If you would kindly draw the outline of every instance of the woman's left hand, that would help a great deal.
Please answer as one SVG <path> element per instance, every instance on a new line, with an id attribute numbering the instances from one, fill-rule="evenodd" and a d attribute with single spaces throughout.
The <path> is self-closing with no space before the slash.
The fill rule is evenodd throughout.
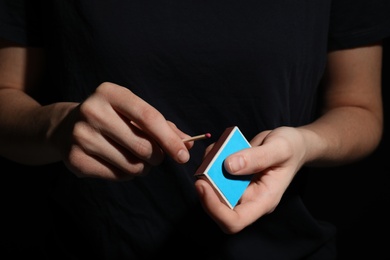
<path id="1" fill-rule="evenodd" d="M 271 131 L 264 131 L 259 134 L 250 142 L 252 147 L 240 151 L 233 154 L 226 158 L 224 165 L 226 170 L 233 175 L 239 175 L 254 174 L 251 182 L 245 191 L 237 205 L 232 209 L 230 208 L 221 201 L 210 184 L 204 180 L 198 179 L 195 184 L 205 211 L 209 214 L 225 233 L 232 234 L 240 231 L 261 217 L 274 211 L 280 201 L 282 196 L 291 182 L 297 172 L 303 164 L 306 152 L 305 139 L 300 129 L 289 127 L 281 127 Z"/>

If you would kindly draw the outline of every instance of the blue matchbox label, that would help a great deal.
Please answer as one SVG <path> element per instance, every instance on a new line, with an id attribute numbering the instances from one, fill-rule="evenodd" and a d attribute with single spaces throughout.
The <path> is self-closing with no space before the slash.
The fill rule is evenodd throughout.
<path id="1" fill-rule="evenodd" d="M 240 130 L 236 127 L 234 127 L 230 134 L 214 156 L 214 157 L 206 169 L 203 173 L 220 193 L 221 196 L 232 209 L 238 202 L 247 187 L 251 181 L 252 175 L 237 176 L 229 174 L 224 167 L 224 160 L 231 154 L 243 149 L 251 147 L 249 143 L 242 134 Z"/>

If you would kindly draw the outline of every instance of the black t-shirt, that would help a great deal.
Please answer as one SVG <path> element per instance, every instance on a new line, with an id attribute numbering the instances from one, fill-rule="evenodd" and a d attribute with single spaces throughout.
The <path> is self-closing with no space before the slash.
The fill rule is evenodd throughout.
<path id="1" fill-rule="evenodd" d="M 1 0 L 0 5 L 0 36 L 27 45 L 47 48 L 48 69 L 45 93 L 36 97 L 43 103 L 58 101 L 82 101 L 102 82 L 108 81 L 127 87 L 155 107 L 168 119 L 189 134 L 212 133 L 212 140 L 197 142 L 191 152 L 191 162 L 180 166 L 168 158 L 148 175 L 129 182 L 114 183 L 101 180 L 78 179 L 61 164 L 51 168 L 53 180 L 50 196 L 53 226 L 48 241 L 48 254 L 57 254 L 56 258 L 73 259 L 143 259 L 174 256 L 209 259 L 334 259 L 334 252 L 326 246 L 335 238 L 334 226 L 315 220 L 306 209 L 299 196 L 299 187 L 303 183 L 304 169 L 299 173 L 276 210 L 236 235 L 224 235 L 202 210 L 193 186 L 193 175 L 203 156 L 205 147 L 218 137 L 226 127 L 237 125 L 248 140 L 264 130 L 282 126 L 299 126 L 312 122 L 316 113 L 317 91 L 324 69 L 328 51 L 373 43 L 390 34 L 390 2 L 386 0 L 348 1 L 313 0 L 299 1 L 178 1 L 149 1 L 55 0 L 45 1 Z"/>

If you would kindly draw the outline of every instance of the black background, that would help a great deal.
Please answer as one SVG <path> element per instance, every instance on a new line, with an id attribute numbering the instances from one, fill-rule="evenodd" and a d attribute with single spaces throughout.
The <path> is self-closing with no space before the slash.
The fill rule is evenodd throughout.
<path id="1" fill-rule="evenodd" d="M 384 135 L 381 143 L 377 150 L 369 157 L 357 163 L 341 167 L 321 170 L 317 170 L 310 176 L 309 185 L 304 197 L 313 214 L 319 218 L 334 223 L 339 230 L 338 243 L 341 260 L 360 259 L 390 259 L 389 246 L 390 222 L 390 170 L 388 152 L 390 145 L 390 103 L 390 39 L 386 39 L 384 46 L 383 90 L 385 125 Z M 45 256 L 41 248 L 42 240 L 46 231 L 44 225 L 50 218 L 46 209 L 46 203 L 43 196 L 46 191 L 46 186 L 43 180 L 50 171 L 43 173 L 32 172 L 30 168 L 10 163 L 0 158 L 1 179 L 0 200 L 1 214 L 0 231 L 1 241 L 0 252 L 7 255 L 7 259 L 16 259 L 22 256 L 34 256 L 45 260 Z"/>

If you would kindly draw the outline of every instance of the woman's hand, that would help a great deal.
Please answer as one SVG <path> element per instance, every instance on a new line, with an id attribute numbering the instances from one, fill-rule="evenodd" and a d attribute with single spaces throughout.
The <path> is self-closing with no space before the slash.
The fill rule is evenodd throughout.
<path id="1" fill-rule="evenodd" d="M 382 47 L 381 42 L 357 48 L 334 51 L 328 54 L 327 68 L 324 74 L 322 85 L 324 91 L 321 102 L 320 117 L 311 123 L 297 128 L 287 127 L 281 127 L 271 131 L 262 132 L 251 141 L 252 147 L 233 154 L 225 159 L 225 168 L 232 174 L 255 174 L 252 181 L 244 193 L 238 205 L 232 210 L 221 202 L 210 185 L 203 180 L 197 180 L 196 185 L 203 205 L 206 211 L 226 233 L 234 233 L 238 232 L 264 215 L 272 212 L 278 205 L 284 193 L 297 172 L 303 165 L 314 166 L 333 166 L 353 162 L 370 154 L 379 144 L 383 131 L 383 113 L 381 93 L 381 67 Z"/>
<path id="2" fill-rule="evenodd" d="M 195 185 L 200 196 L 201 202 L 205 210 L 214 220 L 225 233 L 237 233 L 264 215 L 271 213 L 276 208 L 280 201 L 282 196 L 291 182 L 297 172 L 304 162 L 306 154 L 306 146 L 304 134 L 305 130 L 288 127 L 281 127 L 271 131 L 265 131 L 259 134 L 250 141 L 252 147 L 235 153 L 226 158 L 224 165 L 225 169 L 230 173 L 236 175 L 254 174 L 251 182 L 245 191 L 238 204 L 232 209 L 230 208 L 221 201 L 209 183 L 201 179 L 197 180 Z"/>
<path id="3" fill-rule="evenodd" d="M 69 102 L 55 103 L 43 106 L 27 93 L 39 93 L 45 66 L 43 50 L 36 48 L 27 48 L 15 43 L 0 39 L 0 144 L 0 155 L 17 162 L 25 164 L 36 165 L 56 162 L 63 160 L 69 168 L 79 177 L 90 177 L 105 178 L 115 180 L 128 179 L 138 175 L 146 174 L 151 166 L 158 165 L 166 154 L 170 156 L 179 163 L 186 163 L 189 158 L 188 150 L 194 142 L 183 143 L 182 138 L 188 137 L 154 108 L 129 90 L 116 84 L 108 83 L 103 83 L 81 104 Z"/>
<path id="4" fill-rule="evenodd" d="M 189 136 L 178 129 L 173 123 L 168 121 L 157 110 L 126 88 L 110 83 L 103 83 L 82 103 L 76 106 L 53 131 L 50 138 L 61 153 L 62 159 L 71 171 L 80 177 L 95 177 L 116 180 L 131 179 L 135 176 L 146 174 L 151 167 L 161 163 L 166 153 L 179 163 L 186 163 L 189 159 L 188 150 L 194 143 L 183 143 L 182 139 Z"/>

